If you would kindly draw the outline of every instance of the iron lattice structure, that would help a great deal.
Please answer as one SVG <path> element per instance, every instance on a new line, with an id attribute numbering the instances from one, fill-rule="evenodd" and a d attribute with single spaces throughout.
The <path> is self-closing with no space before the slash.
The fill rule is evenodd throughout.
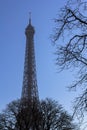
<path id="1" fill-rule="evenodd" d="M 17 117 L 17 122 L 15 126 L 15 130 L 38 130 L 40 129 L 40 125 L 39 124 L 41 123 L 39 123 L 41 119 L 40 114 L 40 110 L 39 97 L 37 84 L 36 71 L 35 57 L 34 44 L 34 36 L 35 32 L 34 28 L 31 23 L 31 17 L 29 20 L 29 23 L 26 29 L 25 28 L 26 42 L 25 58 L 24 67 L 23 83 L 22 90 L 21 101 L 18 114 Z"/>
<path id="2" fill-rule="evenodd" d="M 33 100 L 39 100 L 38 89 L 37 85 L 36 70 L 35 56 L 34 45 L 34 36 L 35 32 L 34 28 L 31 24 L 31 17 L 29 20 L 29 24 L 25 30 L 26 40 L 26 47 L 25 56 L 24 71 L 23 80 L 22 95 L 22 100 L 25 99 L 29 102 L 33 102 Z"/>

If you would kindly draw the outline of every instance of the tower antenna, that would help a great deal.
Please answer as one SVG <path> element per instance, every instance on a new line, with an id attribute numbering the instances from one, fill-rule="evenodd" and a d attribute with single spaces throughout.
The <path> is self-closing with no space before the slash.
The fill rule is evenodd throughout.
<path id="1" fill-rule="evenodd" d="M 31 12 L 29 12 L 29 23 L 31 26 Z"/>

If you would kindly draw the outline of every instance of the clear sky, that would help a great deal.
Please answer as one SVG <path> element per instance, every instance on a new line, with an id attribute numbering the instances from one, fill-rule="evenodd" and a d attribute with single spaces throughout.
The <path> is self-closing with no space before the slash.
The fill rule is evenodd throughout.
<path id="1" fill-rule="evenodd" d="M 52 44 L 50 39 L 50 35 L 53 34 L 53 30 L 55 26 L 54 20 L 52 19 L 56 18 L 60 8 L 65 5 L 65 4 L 67 0 L 0 0 L 0 110 L 4 109 L 6 105 L 7 104 L 13 100 L 20 98 L 22 89 L 23 74 L 24 66 L 24 60 L 25 46 L 26 40 L 25 33 L 25 29 L 28 24 L 29 20 L 29 12 L 32 12 L 32 24 L 35 28 L 35 35 L 34 40 L 35 44 L 36 64 L 37 74 L 37 78 L 39 94 L 40 99 L 43 99 L 47 97 L 57 100 L 61 104 L 63 105 L 66 110 L 72 110 L 71 105 L 72 107 L 72 102 L 75 95 L 75 92 L 69 92 L 66 86 L 68 86 L 71 82 L 73 78 L 72 73 L 68 72 L 69 71 L 64 71 L 60 73 L 57 73 L 57 66 L 55 65 L 55 61 L 56 57 L 54 53 L 56 49 Z"/>

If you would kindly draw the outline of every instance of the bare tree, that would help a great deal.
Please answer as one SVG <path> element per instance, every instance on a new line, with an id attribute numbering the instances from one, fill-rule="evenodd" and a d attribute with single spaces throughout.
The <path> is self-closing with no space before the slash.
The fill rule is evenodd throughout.
<path id="1" fill-rule="evenodd" d="M 75 109 L 74 113 L 78 112 L 81 116 L 85 114 L 82 113 L 87 110 L 87 2 L 84 0 L 69 0 L 65 6 L 61 9 L 60 8 L 60 12 L 58 16 L 55 20 L 56 24 L 55 32 L 53 37 L 53 41 L 57 47 L 57 51 L 56 52 L 57 58 L 56 62 L 58 66 L 59 66 L 61 70 L 68 69 L 69 69 L 72 67 L 77 70 L 78 70 L 77 74 L 78 76 L 76 80 L 75 79 L 74 84 L 71 85 L 70 88 L 82 87 L 84 89 L 80 90 L 82 91 L 82 94 L 77 97 L 75 103 L 76 101 Z M 57 41 L 59 42 L 57 45 Z"/>
<path id="2" fill-rule="evenodd" d="M 40 111 L 38 111 L 35 105 L 35 104 L 34 102 L 34 107 L 29 106 L 28 106 L 28 102 L 22 102 L 20 101 L 22 100 L 15 100 L 17 101 L 13 101 L 7 105 L 6 109 L 3 111 L 2 112 L 0 115 L 0 130 L 29 130 L 32 126 L 32 129 L 39 130 L 40 130 L 39 127 L 41 119 L 40 120 L 41 115 L 40 117 L 41 114 Z M 27 103 L 27 107 L 25 104 L 26 104 Z M 21 103 L 26 103 L 24 104 L 23 104 Z M 25 107 L 23 106 L 25 105 Z M 31 109 L 29 108 L 31 107 Z"/>
<path id="3" fill-rule="evenodd" d="M 14 101 L 8 104 L 6 109 L 0 114 L 0 130 L 29 130 L 31 128 L 35 130 L 67 130 L 65 129 L 70 130 L 74 130 L 78 127 L 75 126 L 71 117 L 63 108 L 63 107 L 56 102 L 56 101 L 49 99 L 45 99 L 40 102 L 40 106 L 39 111 L 40 109 L 39 113 L 36 109 L 32 109 L 33 113 L 33 115 L 31 116 L 29 112 L 30 110 L 29 108 L 23 109 L 25 108 L 19 109 L 20 107 L 20 100 Z M 33 116 L 33 118 L 31 117 Z"/>
<path id="4" fill-rule="evenodd" d="M 73 120 L 71 116 L 66 112 L 60 104 L 54 100 L 50 99 L 47 98 L 46 100 L 42 100 L 41 103 L 42 117 L 43 117 L 42 120 L 43 118 L 42 123 L 42 129 L 40 130 L 75 130 L 77 128 L 73 122 Z"/>
<path id="5" fill-rule="evenodd" d="M 5 110 L 4 109 L 2 113 L 0 113 L 0 130 L 15 130 L 15 125 L 17 121 L 18 110 L 19 108 L 20 101 L 18 100 L 16 101 L 14 101 L 8 104 Z"/>

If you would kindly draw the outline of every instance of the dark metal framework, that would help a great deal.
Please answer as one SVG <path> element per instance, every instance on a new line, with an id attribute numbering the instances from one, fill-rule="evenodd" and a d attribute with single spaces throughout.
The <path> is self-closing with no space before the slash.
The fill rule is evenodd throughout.
<path id="1" fill-rule="evenodd" d="M 39 97 L 37 84 L 36 71 L 35 57 L 34 44 L 34 36 L 35 32 L 34 28 L 31 24 L 31 17 L 29 20 L 29 23 L 26 29 L 25 28 L 26 42 L 25 58 L 24 67 L 23 84 L 22 88 L 22 92 L 20 105 L 19 110 L 17 117 L 17 122 L 15 126 L 15 130 L 39 130 L 40 128 L 39 122 L 40 120 L 40 114 Z"/>
<path id="2" fill-rule="evenodd" d="M 34 43 L 34 36 L 35 32 L 34 28 L 31 24 L 31 17 L 29 20 L 29 24 L 26 29 L 25 31 L 26 39 L 26 47 L 25 56 L 24 71 L 23 80 L 22 95 L 22 99 L 26 99 L 28 101 L 33 102 L 34 99 L 39 100 L 38 89 L 37 85 L 36 70 L 35 58 Z"/>

